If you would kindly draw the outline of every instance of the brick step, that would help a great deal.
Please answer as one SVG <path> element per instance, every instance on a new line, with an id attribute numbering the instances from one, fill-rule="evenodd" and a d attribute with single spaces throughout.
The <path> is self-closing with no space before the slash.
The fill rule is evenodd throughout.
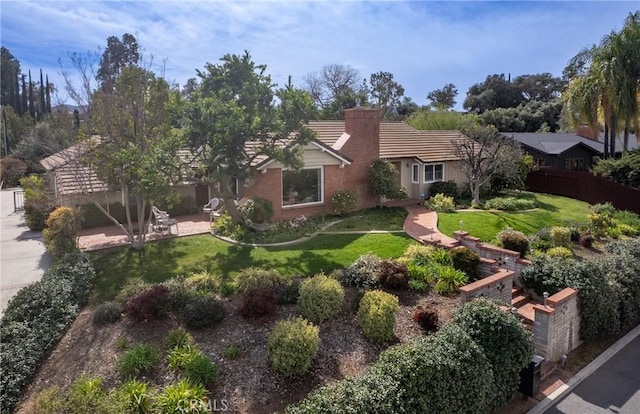
<path id="1" fill-rule="evenodd" d="M 522 292 L 522 288 L 518 287 L 512 287 L 512 297 L 514 297 L 520 295 Z"/>
<path id="2" fill-rule="evenodd" d="M 529 301 L 525 303 L 518 307 L 518 315 L 522 318 L 524 323 L 527 324 L 533 325 L 534 320 L 535 316 L 534 306 L 537 303 Z"/>
<path id="3" fill-rule="evenodd" d="M 512 296 L 511 303 L 513 307 L 519 308 L 527 303 L 530 299 L 530 295 L 528 294 L 519 293 L 518 295 L 514 296 Z"/>

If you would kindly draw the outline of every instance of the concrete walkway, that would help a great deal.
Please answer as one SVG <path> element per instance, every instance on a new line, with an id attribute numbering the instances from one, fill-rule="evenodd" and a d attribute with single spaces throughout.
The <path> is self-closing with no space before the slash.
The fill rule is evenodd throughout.
<path id="1" fill-rule="evenodd" d="M 443 245 L 452 246 L 458 244 L 458 241 L 441 233 L 438 229 L 438 217 L 436 212 L 428 210 L 423 206 L 414 204 L 410 204 L 405 206 L 409 213 L 405 221 L 403 228 L 408 235 L 420 242 L 434 243 L 438 242 Z"/>
<path id="2" fill-rule="evenodd" d="M 5 308 L 10 299 L 23 287 L 40 279 L 52 260 L 46 251 L 42 241 L 42 233 L 30 231 L 26 225 L 23 212 L 14 212 L 13 197 L 13 189 L 3 189 L 0 193 L 0 314 Z"/>

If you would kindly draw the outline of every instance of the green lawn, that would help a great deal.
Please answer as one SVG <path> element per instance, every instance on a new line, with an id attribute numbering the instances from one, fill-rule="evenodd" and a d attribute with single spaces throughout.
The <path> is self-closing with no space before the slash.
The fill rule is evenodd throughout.
<path id="1" fill-rule="evenodd" d="M 363 211 L 344 219 L 340 222 L 330 227 L 328 231 L 367 231 L 372 230 L 391 231 L 402 230 L 404 222 L 407 216 L 407 210 L 402 207 L 396 207 L 388 208 L 384 207 L 382 208 L 375 208 Z"/>
<path id="2" fill-rule="evenodd" d="M 203 235 L 171 239 L 148 243 L 142 252 L 136 252 L 126 246 L 93 253 L 98 278 L 95 293 L 96 299 L 100 301 L 112 299 L 128 280 L 139 277 L 149 282 L 160 282 L 177 275 L 186 275 L 198 270 L 207 269 L 212 273 L 221 275 L 225 278 L 231 278 L 241 269 L 252 266 L 277 269 L 284 275 L 307 275 L 323 271 L 327 272 L 348 265 L 363 253 L 370 252 L 384 258 L 400 256 L 413 241 L 405 234 L 388 234 L 320 235 L 304 243 L 295 246 L 275 248 L 255 248 L 235 246 L 219 240 L 210 235 Z"/>
<path id="3" fill-rule="evenodd" d="M 527 212 L 475 211 L 459 211 L 452 213 L 438 213 L 438 227 L 441 232 L 452 237 L 454 231 L 460 230 L 460 221 L 463 221 L 462 228 L 473 236 L 478 237 L 484 241 L 492 241 L 498 232 L 508 226 L 530 235 L 545 227 L 561 226 L 569 222 L 578 222 L 586 224 L 589 212 L 589 204 L 584 202 L 564 197 L 537 193 L 522 193 L 517 196 L 524 198 L 533 198 L 539 207 L 536 211 Z"/>

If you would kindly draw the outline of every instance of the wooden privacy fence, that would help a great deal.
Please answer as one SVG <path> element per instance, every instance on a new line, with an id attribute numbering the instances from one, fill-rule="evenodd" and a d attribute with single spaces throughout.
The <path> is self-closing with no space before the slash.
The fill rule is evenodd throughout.
<path id="1" fill-rule="evenodd" d="M 564 196 L 587 202 L 593 204 L 609 202 L 617 209 L 631 211 L 640 214 L 640 190 L 634 188 L 621 185 L 609 179 L 586 172 L 561 170 L 546 168 L 542 168 L 529 174 L 525 184 L 527 190 L 531 191 Z"/>

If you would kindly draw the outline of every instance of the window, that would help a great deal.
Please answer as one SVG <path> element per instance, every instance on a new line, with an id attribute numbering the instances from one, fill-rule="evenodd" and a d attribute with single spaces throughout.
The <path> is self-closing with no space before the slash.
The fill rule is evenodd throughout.
<path id="1" fill-rule="evenodd" d="M 419 165 L 414 163 L 413 165 L 412 163 L 412 183 L 419 183 Z"/>
<path id="2" fill-rule="evenodd" d="M 439 164 L 426 164 L 424 167 L 424 182 L 427 183 L 437 181 L 444 181 L 444 164 Z"/>
<path id="3" fill-rule="evenodd" d="M 584 170 L 583 161 L 583 159 L 575 159 L 567 158 L 569 159 L 565 159 L 565 169 L 568 170 L 576 171 L 580 171 Z"/>
<path id="4" fill-rule="evenodd" d="M 323 202 L 322 193 L 323 195 L 323 172 L 322 168 L 312 168 L 298 171 L 282 170 L 282 200 L 283 206 L 290 206 L 304 204 L 319 203 Z"/>

